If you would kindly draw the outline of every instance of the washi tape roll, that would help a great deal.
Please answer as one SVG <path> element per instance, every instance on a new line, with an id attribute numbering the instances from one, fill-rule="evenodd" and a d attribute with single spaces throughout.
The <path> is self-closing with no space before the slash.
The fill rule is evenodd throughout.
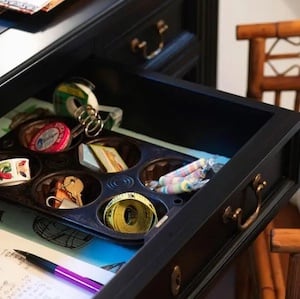
<path id="1" fill-rule="evenodd" d="M 12 158 L 14 159 L 9 159 L 0 161 L 0 185 L 3 186 L 11 186 L 21 184 L 26 182 L 30 180 L 31 178 L 29 164 L 29 159 L 25 158 Z"/>
<path id="2" fill-rule="evenodd" d="M 96 109 L 98 108 L 98 102 L 93 90 L 94 87 L 92 83 L 84 79 L 81 79 L 82 82 L 64 82 L 57 86 L 57 87 L 54 91 L 53 98 L 54 110 L 57 115 L 66 116 L 74 116 L 75 111 L 81 106 L 89 105 Z"/>
<path id="3" fill-rule="evenodd" d="M 160 185 L 165 185 L 177 183 L 180 183 L 186 180 L 187 181 L 194 181 L 204 179 L 206 176 L 206 172 L 207 172 L 209 168 L 208 167 L 206 168 L 199 167 L 199 168 L 184 176 L 179 176 L 167 175 L 169 174 L 160 177 L 158 182 L 159 182 Z"/>
<path id="4" fill-rule="evenodd" d="M 206 161 L 204 158 L 200 158 L 190 163 L 175 170 L 166 174 L 165 176 L 172 177 L 178 177 L 182 176 L 183 177 L 190 174 L 192 172 L 201 167 L 203 167 L 206 165 Z"/>
<path id="5" fill-rule="evenodd" d="M 103 214 L 103 218 L 106 225 L 116 231 L 124 233 L 144 233 L 150 230 L 151 227 L 156 224 L 158 220 L 157 215 L 155 208 L 151 202 L 147 198 L 140 194 L 133 192 L 126 192 L 113 197 L 106 207 Z"/>
<path id="6" fill-rule="evenodd" d="M 155 189 L 155 191 L 167 194 L 177 194 L 185 192 L 189 192 L 193 190 L 192 189 L 191 185 L 188 181 L 184 180 L 184 181 L 161 186 Z"/>

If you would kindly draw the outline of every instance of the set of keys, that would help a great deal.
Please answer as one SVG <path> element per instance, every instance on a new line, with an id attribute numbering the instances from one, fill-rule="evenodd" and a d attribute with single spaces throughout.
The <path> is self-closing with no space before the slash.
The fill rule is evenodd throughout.
<path id="1" fill-rule="evenodd" d="M 81 193 L 83 191 L 84 187 L 82 180 L 74 176 L 67 176 L 62 180 L 57 180 L 55 187 L 56 187 L 55 194 L 46 198 L 46 202 L 47 206 L 55 208 L 64 209 L 68 209 L 82 207 L 83 203 Z"/>
<path id="2" fill-rule="evenodd" d="M 77 205 L 79 206 L 83 206 L 83 204 L 81 196 L 81 192 L 83 191 L 84 187 L 83 183 L 79 178 L 72 176 L 66 176 L 63 182 L 63 189 L 71 195 L 72 199 L 75 199 Z"/>

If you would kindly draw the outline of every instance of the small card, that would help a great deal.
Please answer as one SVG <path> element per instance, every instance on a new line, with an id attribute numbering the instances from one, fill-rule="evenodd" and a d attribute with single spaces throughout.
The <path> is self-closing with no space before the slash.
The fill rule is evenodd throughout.
<path id="1" fill-rule="evenodd" d="M 99 165 L 99 163 L 94 154 L 90 148 L 87 144 L 81 143 L 78 148 L 78 152 L 79 162 L 80 164 L 95 171 L 99 171 L 101 168 Z"/>
<path id="2" fill-rule="evenodd" d="M 126 164 L 118 153 L 115 148 L 98 144 L 89 144 L 89 146 L 93 152 L 95 156 L 99 161 L 106 169 L 107 172 L 117 172 L 122 171 L 128 169 L 128 168 Z"/>

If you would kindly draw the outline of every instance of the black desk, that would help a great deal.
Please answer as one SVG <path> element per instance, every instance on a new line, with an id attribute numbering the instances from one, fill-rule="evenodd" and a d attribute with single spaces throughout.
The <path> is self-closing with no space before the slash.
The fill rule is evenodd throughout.
<path id="1" fill-rule="evenodd" d="M 106 294 L 110 299 L 117 291 L 120 298 L 132 298 L 132 294 L 145 298 L 152 298 L 162 293 L 164 298 L 186 298 L 187 294 L 199 295 L 235 256 L 259 233 L 280 207 L 299 186 L 299 140 L 300 122 L 297 114 L 213 90 L 203 86 L 157 74 L 145 72 L 139 68 L 124 74 L 113 67 L 114 78 L 122 83 L 118 91 L 115 104 L 123 109 L 129 129 L 139 129 L 146 134 L 152 131 L 156 138 L 160 137 L 171 138 L 185 146 L 194 145 L 200 150 L 219 149 L 220 153 L 229 153 L 232 160 L 207 188 L 195 193 L 191 200 L 181 208 L 172 210 L 165 223 L 155 229 L 147 238 L 147 245 L 137 255 L 98 296 L 102 299 Z M 136 33 L 158 15 L 172 17 L 172 9 L 178 14 L 188 1 L 177 0 L 125 1 L 69 1 L 47 14 L 29 16 L 7 17 L 14 22 L 14 26 L 0 34 L 0 87 L 1 113 L 5 113 L 29 97 L 42 93 L 48 95 L 47 100 L 52 100 L 51 94 L 43 91 L 55 85 L 72 72 L 77 71 L 95 78 L 97 83 L 102 83 L 94 69 L 100 68 L 98 62 L 106 58 L 106 47 L 112 44 L 116 45 L 131 32 Z M 233 211 L 242 204 L 244 209 L 244 222 L 255 210 L 257 199 L 251 188 L 252 180 L 261 171 L 269 183 L 263 191 L 261 212 L 249 228 L 241 231 L 230 213 L 225 215 L 225 208 L 230 207 Z M 178 24 L 171 28 L 171 36 L 187 28 L 183 19 L 178 17 Z M 96 62 L 85 69 L 87 58 L 96 58 Z M 166 115 L 154 107 L 171 108 Z M 195 1 L 191 7 L 199 10 L 201 1 Z M 149 104 L 145 109 L 142 101 Z M 187 15 L 197 17 L 196 9 L 194 14 Z M 172 293 L 169 287 L 173 282 Z M 177 266 L 183 270 L 178 272 Z"/>
<path id="2" fill-rule="evenodd" d="M 0 76 L 1 98 L 10 99 L 2 109 L 2 114 L 10 110 L 29 96 L 39 88 L 45 87 L 52 76 L 63 76 L 62 65 L 64 70 L 71 68 L 75 63 L 85 59 L 93 53 L 97 55 L 110 43 L 135 27 L 138 27 L 147 22 L 153 22 L 148 18 L 153 18 L 165 9 L 173 13 L 176 4 L 182 15 L 175 16 L 178 20 L 178 30 L 187 30 L 194 33 L 197 39 L 201 40 L 197 68 L 192 75 L 194 81 L 211 85 L 215 85 L 216 61 L 217 26 L 217 0 L 209 1 L 167 1 L 155 0 L 142 2 L 135 0 L 105 0 L 75 1 L 69 0 L 47 13 L 42 12 L 32 15 L 24 15 L 13 12 L 5 12 L 0 15 L 0 25 L 9 28 L 0 34 Z M 18 80 L 28 82 L 27 86 L 22 86 L 22 93 L 18 86 Z M 39 78 L 34 78 L 36 73 L 40 74 Z M 200 25 L 197 20 L 202 19 Z M 34 80 L 34 84 L 29 84 Z"/>

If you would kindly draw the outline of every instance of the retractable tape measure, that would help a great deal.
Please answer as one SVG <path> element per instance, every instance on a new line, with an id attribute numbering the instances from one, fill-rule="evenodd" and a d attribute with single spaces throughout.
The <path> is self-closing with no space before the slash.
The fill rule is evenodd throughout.
<path id="1" fill-rule="evenodd" d="M 158 219 L 157 214 L 155 208 L 151 202 L 147 198 L 142 195 L 135 192 L 125 192 L 127 193 L 122 193 L 113 197 L 106 207 L 103 214 L 103 218 L 106 225 L 116 231 L 124 233 L 144 233 L 150 230 L 151 227 L 157 223 Z"/>

